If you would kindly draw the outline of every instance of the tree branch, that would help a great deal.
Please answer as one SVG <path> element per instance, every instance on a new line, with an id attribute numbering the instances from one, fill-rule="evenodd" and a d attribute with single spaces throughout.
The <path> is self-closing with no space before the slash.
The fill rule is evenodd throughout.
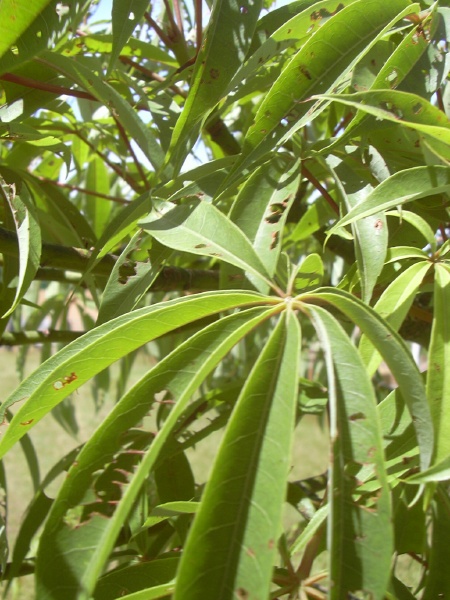
<path id="1" fill-rule="evenodd" d="M 68 272 L 84 273 L 93 254 L 90 250 L 54 244 L 44 243 L 42 247 L 41 260 L 41 267 L 36 275 L 36 279 L 64 281 L 71 283 L 76 283 L 81 279 Z M 219 286 L 219 278 L 218 271 L 202 269 L 185 269 L 177 267 L 165 266 L 162 270 L 148 291 L 201 291 L 216 290 Z M 15 233 L 0 227 L 0 252 L 4 255 L 17 258 L 19 254 L 18 242 Z M 98 276 L 109 277 L 118 257 L 111 254 L 106 254 L 93 269 L 92 273 Z M 129 259 L 119 268 L 119 276 L 125 280 L 135 275 L 138 262 Z"/>
<path id="2" fill-rule="evenodd" d="M 85 333 L 85 331 L 57 330 L 50 330 L 40 331 L 35 331 L 9 332 L 4 332 L 0 339 L 0 346 L 4 346 L 9 347 L 21 345 L 30 345 L 44 343 L 68 343 L 77 339 Z"/>

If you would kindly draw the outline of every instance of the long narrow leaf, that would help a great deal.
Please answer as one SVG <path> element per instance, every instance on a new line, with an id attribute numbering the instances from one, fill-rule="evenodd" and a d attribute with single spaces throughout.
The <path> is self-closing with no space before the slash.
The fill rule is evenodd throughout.
<path id="1" fill-rule="evenodd" d="M 370 379 L 354 346 L 337 321 L 325 309 L 309 306 L 309 310 L 327 358 L 330 396 L 330 429 L 332 440 L 332 460 L 330 469 L 329 494 L 330 511 L 328 534 L 328 545 L 330 560 L 330 600 L 338 600 L 347 597 L 348 592 L 361 591 L 375 600 L 383 600 L 388 584 L 393 542 L 389 491 L 384 463 L 381 427 L 377 412 L 376 401 Z M 355 496 L 358 486 L 358 470 L 369 465 L 373 466 L 380 492 L 376 500 L 366 505 L 357 503 Z"/>
<path id="2" fill-rule="evenodd" d="M 282 72 L 259 107 L 253 124 L 249 129 L 244 141 L 242 153 L 232 172 L 239 172 L 252 161 L 274 148 L 279 141 L 287 139 L 307 122 L 311 120 L 312 114 L 325 106 L 324 102 L 310 99 L 314 94 L 323 93 L 334 88 L 357 62 L 393 24 L 406 14 L 414 11 L 417 5 L 412 5 L 402 0 L 397 0 L 381 5 L 378 0 L 366 0 L 352 3 L 327 20 L 305 44 Z M 330 62 L 330 52 L 336 57 Z"/>
<path id="3" fill-rule="evenodd" d="M 148 232 L 161 243 L 171 248 L 205 256 L 210 256 L 219 258 L 251 273 L 259 279 L 270 285 L 270 276 L 251 243 L 241 230 L 213 205 L 207 202 L 195 199 L 175 207 L 160 218 L 155 220 L 141 222 L 141 227 Z"/>
<path id="4" fill-rule="evenodd" d="M 183 110 L 174 129 L 167 160 L 171 160 L 177 172 L 180 168 L 198 133 L 202 119 L 211 111 L 224 95 L 231 80 L 242 63 L 248 51 L 258 17 L 263 5 L 262 0 L 214 0 L 210 21 L 199 53 L 197 57 L 190 90 Z"/>
<path id="5" fill-rule="evenodd" d="M 6 410 L 11 406 L 19 402 L 25 402 L 14 416 L 8 428 L 0 440 L 0 456 L 4 455 L 6 451 L 57 404 L 96 374 L 123 356 L 155 338 L 193 321 L 229 309 L 252 304 L 266 304 L 263 296 L 250 293 L 208 292 L 203 294 L 187 297 L 148 307 L 124 315 L 104 324 L 70 344 L 43 364 L 21 384 L 0 408 L 0 422 L 4 421 Z"/>
<path id="6" fill-rule="evenodd" d="M 335 225 L 333 229 L 347 225 L 358 219 L 369 216 L 381 211 L 390 209 L 408 202 L 450 190 L 450 166 L 420 166 L 398 172 L 382 182 L 374 190 L 365 200 L 356 206 Z"/>
<path id="7" fill-rule="evenodd" d="M 288 471 L 297 393 L 300 332 L 296 316 L 289 312 L 286 320 L 281 318 L 253 369 L 239 398 L 221 446 L 183 554 L 177 579 L 175 600 L 196 600 L 200 598 L 213 598 L 217 600 L 230 600 L 235 597 L 256 600 L 268 597 L 273 566 L 274 553 L 280 529 L 281 509 L 285 494 L 284 488 Z"/>
<path id="8" fill-rule="evenodd" d="M 224 318 L 195 335 L 162 361 L 127 393 L 81 451 L 56 500 L 41 539 L 37 565 L 37 574 L 41 597 L 68 599 L 90 597 L 107 560 L 125 519 L 150 470 L 154 465 L 165 442 L 178 422 L 192 395 L 205 378 L 229 350 L 254 327 L 271 315 L 274 309 L 255 308 Z M 164 390 L 169 390 L 176 403 L 172 409 L 135 473 L 131 477 L 121 502 L 109 520 L 93 515 L 80 529 L 72 530 L 67 516 L 68 508 L 78 504 L 92 484 L 92 474 L 112 459 L 114 453 L 120 450 L 121 436 L 144 417 L 153 403 L 155 395 Z"/>
<path id="9" fill-rule="evenodd" d="M 427 392 L 436 435 L 434 461 L 439 462 L 450 455 L 450 317 L 449 313 L 450 301 L 450 271 L 449 266 L 437 263 L 435 269 L 434 304 L 432 334 L 428 357 Z"/>
<path id="10" fill-rule="evenodd" d="M 326 302 L 339 309 L 365 333 L 388 365 L 400 388 L 412 417 L 421 454 L 421 469 L 425 469 L 430 465 L 434 444 L 434 434 L 430 411 L 423 382 L 417 367 L 406 345 L 391 327 L 372 309 L 356 298 L 341 290 L 330 288 L 322 288 L 309 298 L 314 302 Z M 299 298 L 303 301 L 308 300 L 308 295 Z"/>

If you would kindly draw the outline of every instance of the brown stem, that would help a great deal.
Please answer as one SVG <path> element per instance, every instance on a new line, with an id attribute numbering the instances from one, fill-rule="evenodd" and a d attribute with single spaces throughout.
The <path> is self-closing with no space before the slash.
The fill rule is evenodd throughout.
<path id="1" fill-rule="evenodd" d="M 158 82 L 159 83 L 166 83 L 166 78 L 144 67 L 138 63 L 129 58 L 130 57 L 121 56 L 120 59 L 123 64 L 127 64 L 134 68 L 148 78 Z M 179 95 L 184 98 L 187 98 L 187 93 L 177 86 L 176 85 L 172 85 L 168 87 L 175 93 Z"/>
<path id="2" fill-rule="evenodd" d="M 170 25 L 170 29 L 172 33 L 171 40 L 172 38 L 172 42 L 181 38 L 182 36 L 181 29 L 182 31 L 182 22 L 180 27 L 175 20 L 170 4 L 168 0 L 163 0 L 166 10 L 167 15 Z M 175 5 L 175 0 L 174 1 L 174 7 Z M 179 5 L 178 10 L 179 12 Z M 181 12 L 180 15 L 181 18 Z"/>
<path id="3" fill-rule="evenodd" d="M 176 267 L 167 266 L 162 268 L 160 273 L 152 285 L 149 291 L 170 291 L 183 290 L 187 291 L 216 290 L 219 286 L 219 278 L 218 271 L 197 269 L 187 269 Z M 41 271 L 37 271 L 44 277 L 49 280 L 53 272 L 70 271 L 84 273 L 92 256 L 92 251 L 84 249 L 55 244 L 43 243 L 40 263 Z M 13 232 L 0 227 L 0 254 L 17 258 L 19 254 L 17 236 Z M 107 254 L 94 266 L 92 271 L 94 275 L 109 277 L 117 261 L 117 255 Z M 138 264 L 136 261 L 130 260 L 120 266 L 119 275 L 126 283 L 127 278 L 135 275 Z M 60 277 L 55 275 L 55 280 L 68 280 L 67 278 Z M 74 276 L 69 276 L 70 280 L 76 282 Z"/>
<path id="4" fill-rule="evenodd" d="M 345 127 L 353 117 L 353 113 L 351 112 L 350 112 L 343 118 L 338 123 L 333 131 L 333 137 L 336 137 L 337 134 L 340 130 L 345 128 Z"/>
<path id="5" fill-rule="evenodd" d="M 302 162 L 302 175 L 320 192 L 322 196 L 333 210 L 339 215 L 339 206 L 334 200 L 329 193 L 321 184 L 315 177 L 307 168 Z"/>
<path id="6" fill-rule="evenodd" d="M 85 333 L 85 331 L 59 330 L 52 330 L 40 331 L 5 332 L 0 338 L 0 346 L 5 346 L 9 347 L 23 345 L 28 345 L 46 343 L 68 343 L 77 339 Z"/>
<path id="7" fill-rule="evenodd" d="M 135 191 L 139 193 L 142 191 L 140 187 L 135 180 L 122 169 L 117 165 L 110 160 L 107 156 L 102 153 L 86 138 L 76 129 L 72 130 L 67 130 L 67 132 L 76 135 L 94 152 L 120 177 Z"/>
<path id="8" fill-rule="evenodd" d="M 441 88 L 438 88 L 436 92 L 436 97 L 438 106 L 441 111 L 445 113 L 445 107 L 443 99 L 442 90 Z"/>
<path id="9" fill-rule="evenodd" d="M 121 204 L 128 204 L 131 202 L 125 199 L 105 194 L 77 186 L 56 181 L 40 176 L 35 176 L 38 180 L 61 188 L 66 189 L 73 191 L 78 191 L 85 194 L 94 196 L 115 202 Z"/>
<path id="10" fill-rule="evenodd" d="M 10 73 L 5 73 L 0 76 L 0 79 L 26 87 L 43 91 L 59 95 L 66 95 L 79 98 L 97 101 L 97 100 L 93 95 L 86 92 L 75 90 L 68 88 L 35 80 L 30 78 Z"/>
<path id="11" fill-rule="evenodd" d="M 183 20 L 181 12 L 181 8 L 180 5 L 179 0 L 173 0 L 173 4 L 175 13 L 175 17 L 177 22 L 178 28 L 178 29 L 184 39 L 183 28 Z"/>
<path id="12" fill-rule="evenodd" d="M 136 155 L 128 137 L 125 130 L 119 120 L 114 116 L 113 117 L 115 122 L 118 128 L 120 134 L 134 162 L 137 170 L 144 185 L 146 190 L 150 190 L 148 179 L 143 169 L 141 164 Z"/>
<path id="13" fill-rule="evenodd" d="M 152 28 L 153 28 L 155 32 L 163 43 L 170 48 L 172 45 L 172 41 L 159 26 L 154 20 L 151 16 L 149 12 L 145 12 L 144 16 L 147 21 Z"/>
<path id="14" fill-rule="evenodd" d="M 199 53 L 203 38 L 203 34 L 202 29 L 203 29 L 202 20 L 202 0 L 194 0 L 195 19 L 196 27 L 196 45 L 197 53 Z"/>

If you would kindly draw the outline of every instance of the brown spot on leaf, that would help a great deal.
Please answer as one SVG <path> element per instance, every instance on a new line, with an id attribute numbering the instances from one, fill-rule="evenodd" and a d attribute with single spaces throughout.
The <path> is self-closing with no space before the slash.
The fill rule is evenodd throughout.
<path id="1" fill-rule="evenodd" d="M 270 248 L 272 251 L 277 246 L 279 238 L 279 232 L 277 231 L 278 232 L 273 232 L 271 237 L 272 239 L 271 243 Z"/>
<path id="2" fill-rule="evenodd" d="M 220 76 L 220 72 L 218 69 L 212 68 L 211 68 L 209 72 L 211 79 L 215 80 L 216 79 Z"/>
<path id="3" fill-rule="evenodd" d="M 237 588 L 235 594 L 236 592 L 236 597 L 240 600 L 246 600 L 248 599 L 250 595 L 248 591 L 246 589 L 242 588 Z"/>
<path id="4" fill-rule="evenodd" d="M 310 73 L 307 68 L 303 65 L 301 65 L 298 67 L 300 72 L 309 80 L 313 79 L 312 78 Z"/>
<path id="5" fill-rule="evenodd" d="M 364 420 L 366 419 L 366 415 L 360 411 L 349 416 L 350 421 L 355 421 Z"/>
<path id="6" fill-rule="evenodd" d="M 24 426 L 25 426 L 29 425 L 34 422 L 34 419 L 30 419 L 30 420 L 23 422 L 19 423 Z"/>

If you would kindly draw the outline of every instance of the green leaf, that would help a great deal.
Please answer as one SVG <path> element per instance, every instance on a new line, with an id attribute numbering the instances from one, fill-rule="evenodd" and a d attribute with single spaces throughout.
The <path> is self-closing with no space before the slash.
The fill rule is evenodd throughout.
<path id="1" fill-rule="evenodd" d="M 409 73 L 415 74 L 415 66 L 417 69 L 417 63 L 426 51 L 429 46 L 429 40 L 426 35 L 421 35 L 419 32 L 425 28 L 429 35 L 429 27 L 433 34 L 437 28 L 439 20 L 439 16 L 435 10 L 406 35 L 384 63 L 370 86 L 370 90 L 384 89 L 385 90 L 397 88 L 402 83 Z M 327 153 L 336 145 L 340 145 L 351 137 L 353 133 L 357 134 L 357 127 L 361 125 L 367 118 L 367 114 L 362 111 L 356 114 L 343 134 L 331 144 L 320 152 Z M 363 91 L 355 85 L 356 91 Z M 374 60 L 377 60 L 376 54 Z"/>
<path id="2" fill-rule="evenodd" d="M 87 11 L 91 4 L 91 0 L 73 0 L 67 4 L 51 2 L 47 0 L 31 0 L 27 2 L 23 0 L 3 0 L 0 4 L 0 74 L 10 71 L 16 71 L 18 67 L 30 60 L 35 58 L 48 47 L 55 47 L 59 39 L 71 29 L 75 31 L 86 15 Z M 68 11 L 63 9 L 68 7 Z"/>
<path id="3" fill-rule="evenodd" d="M 193 321 L 232 308 L 254 304 L 265 304 L 265 298 L 255 293 L 206 292 L 195 296 L 184 297 L 138 310 L 119 317 L 100 326 L 70 344 L 48 360 L 26 379 L 0 407 L 0 423 L 4 420 L 7 409 L 16 403 L 26 401 L 15 414 L 7 430 L 0 440 L 0 456 L 4 455 L 10 447 L 55 406 L 93 376 L 120 358 L 153 339 Z"/>
<path id="4" fill-rule="evenodd" d="M 431 267 L 431 263 L 422 261 L 414 264 L 396 277 L 387 287 L 375 305 L 374 310 L 396 331 L 398 331 L 409 311 L 419 288 L 424 278 Z M 359 351 L 368 372 L 373 374 L 378 367 L 382 359 L 366 336 L 362 336 L 359 346 Z"/>
<path id="5" fill-rule="evenodd" d="M 262 165 L 246 180 L 233 204 L 229 217 L 249 239 L 260 260 L 271 277 L 274 275 L 281 250 L 282 237 L 287 217 L 295 197 L 299 182 L 300 174 L 298 162 L 288 163 L 277 156 L 269 162 Z M 266 283 L 264 289 L 258 286 L 259 291 L 268 292 Z M 227 275 L 230 281 L 232 275 Z"/>
<path id="6" fill-rule="evenodd" d="M 147 592 L 147 594 L 153 589 L 170 584 L 174 578 L 179 561 L 178 557 L 169 557 L 162 559 L 158 559 L 150 561 L 137 563 L 130 566 L 117 569 L 110 572 L 101 577 L 93 595 L 94 600 L 111 600 L 111 598 L 120 598 L 126 594 Z M 148 594 L 145 598 L 149 598 Z"/>
<path id="7" fill-rule="evenodd" d="M 94 230 L 97 240 L 102 235 L 109 222 L 112 210 L 112 203 L 103 198 L 92 195 L 87 195 L 85 201 L 85 213 Z M 98 155 L 94 155 L 91 159 L 87 168 L 86 179 L 86 185 L 87 189 L 96 191 L 101 194 L 109 194 L 110 188 L 109 175 L 103 160 Z"/>
<path id="8" fill-rule="evenodd" d="M 130 137 L 134 139 L 150 163 L 157 169 L 163 165 L 164 153 L 150 128 L 145 125 L 136 112 L 118 92 L 90 69 L 81 63 L 56 53 L 45 52 L 40 60 L 44 64 L 60 73 L 92 94 L 116 116 Z"/>
<path id="9" fill-rule="evenodd" d="M 12 314 L 33 281 L 40 264 L 41 246 L 41 232 L 34 204 L 27 188 L 23 183 L 20 191 L 20 195 L 15 193 L 15 187 L 7 186 L 3 186 L 3 194 L 9 205 L 12 214 L 18 242 L 19 250 L 19 267 L 14 300 L 11 305 L 1 317 L 4 318 Z"/>
<path id="10" fill-rule="evenodd" d="M 378 185 L 366 199 L 351 210 L 330 230 L 331 234 L 335 229 L 349 224 L 359 219 L 373 215 L 384 210 L 390 209 L 408 202 L 450 190 L 450 167 L 442 166 L 419 166 L 396 173 Z"/>
<path id="11" fill-rule="evenodd" d="M 321 284 L 324 273 L 324 267 L 321 257 L 317 254 L 313 253 L 308 255 L 305 259 L 301 261 L 297 267 L 293 271 L 288 285 L 289 295 L 295 295 L 301 292 L 305 292 L 317 288 Z"/>
<path id="12" fill-rule="evenodd" d="M 134 249 L 142 243 L 143 232 L 138 230 L 115 263 L 103 293 L 97 320 L 97 325 L 133 310 L 145 294 L 158 275 L 164 260 L 173 253 L 164 247 L 159 253 L 154 252 L 145 262 L 137 262 L 134 275 L 123 278 L 119 271 Z"/>
<path id="13" fill-rule="evenodd" d="M 281 511 L 285 495 L 286 480 L 290 466 L 290 454 L 296 407 L 300 334 L 296 316 L 289 312 L 286 319 L 282 317 L 270 337 L 246 382 L 232 415 L 202 499 L 201 507 L 195 518 L 181 561 L 174 599 L 186 600 L 202 598 L 228 599 L 239 597 L 254 600 L 268 597 L 272 573 L 274 554 L 280 529 Z"/>
<path id="14" fill-rule="evenodd" d="M 437 244 L 435 233 L 429 224 L 427 220 L 416 213 L 408 210 L 401 209 L 401 210 L 390 211 L 386 212 L 386 216 L 390 216 L 397 217 L 401 223 L 404 221 L 412 225 L 422 235 L 426 242 L 430 247 L 431 251 L 435 253 Z"/>
<path id="15" fill-rule="evenodd" d="M 196 59 L 190 90 L 183 110 L 174 129 L 166 164 L 171 161 L 177 173 L 180 168 L 198 134 L 202 120 L 208 115 L 226 93 L 229 83 L 245 59 L 262 6 L 262 0 L 214 0 L 211 17 L 199 52 Z"/>
<path id="16" fill-rule="evenodd" d="M 155 600 L 161 598 L 167 598 L 169 594 L 173 593 L 175 589 L 175 582 L 169 582 L 171 583 L 164 584 L 143 590 L 121 597 L 121 600 Z"/>
<path id="17" fill-rule="evenodd" d="M 113 67 L 122 49 L 128 41 L 134 30 L 148 8 L 148 0 L 114 0 L 112 8 L 112 30 L 113 40 L 109 63 L 109 72 Z"/>
<path id="18" fill-rule="evenodd" d="M 393 543 L 393 535 L 391 523 L 390 495 L 385 472 L 381 427 L 377 412 L 376 401 L 370 379 L 354 346 L 337 321 L 322 308 L 308 306 L 326 357 L 329 385 L 330 411 L 330 430 L 333 460 L 330 473 L 328 495 L 330 505 L 328 545 L 330 559 L 330 600 L 345 598 L 348 592 L 360 590 L 375 600 L 383 600 L 388 583 Z M 354 494 L 358 492 L 358 472 L 369 465 L 373 467 L 376 479 L 381 491 L 377 498 L 370 499 L 368 504 L 355 502 Z"/>
<path id="19" fill-rule="evenodd" d="M 314 514 L 304 529 L 294 542 L 290 550 L 291 555 L 297 554 L 305 548 L 308 543 L 326 521 L 329 514 L 329 504 L 320 507 Z"/>
<path id="20" fill-rule="evenodd" d="M 141 221 L 140 226 L 161 243 L 171 248 L 205 256 L 216 257 L 249 272 L 257 278 L 271 285 L 269 275 L 267 271 L 249 240 L 239 228 L 214 206 L 205 201 L 194 199 L 186 202 L 176 207 L 154 220 L 148 221 Z M 149 218 L 155 218 L 154 214 Z"/>
<path id="21" fill-rule="evenodd" d="M 430 545 L 429 569 L 424 583 L 425 585 L 423 596 L 423 600 L 433 600 L 437 598 L 444 598 L 450 594 L 450 579 L 447 571 L 450 558 L 450 547 L 448 543 L 450 532 L 450 502 L 448 496 L 448 491 L 445 487 L 440 487 L 433 503 L 432 537 Z"/>
<path id="22" fill-rule="evenodd" d="M 96 584 L 122 527 L 150 471 L 154 466 L 171 433 L 178 424 L 180 416 L 186 408 L 193 393 L 217 364 L 238 341 L 260 323 L 270 317 L 278 308 L 255 308 L 223 318 L 192 337 L 159 363 L 134 386 L 120 401 L 83 448 L 59 493 L 42 535 L 37 563 L 38 586 L 43 598 L 48 597 L 53 599 L 88 598 Z M 92 506 L 94 514 L 88 516 L 82 527 L 73 529 L 69 523 L 70 508 L 78 505 L 91 488 L 93 474 L 111 461 L 115 453 L 120 452 L 123 435 L 146 415 L 154 402 L 155 394 L 168 389 L 175 403 L 147 452 L 124 488 L 122 499 L 111 518 L 97 517 L 98 506 Z M 173 318 L 166 310 L 166 316 L 169 321 Z M 186 370 L 186 360 L 190 366 Z"/>
<path id="23" fill-rule="evenodd" d="M 450 317 L 449 313 L 450 299 L 450 269 L 446 264 L 436 263 L 435 268 L 434 303 L 432 333 L 428 356 L 427 393 L 436 434 L 434 460 L 437 463 L 450 455 Z"/>
<path id="24" fill-rule="evenodd" d="M 50 0 L 2 0 L 0 7 L 0 57 L 2 57 L 5 53 L 15 42 L 45 7 L 50 4 Z"/>
<path id="25" fill-rule="evenodd" d="M 315 100 L 335 101 L 374 116 L 378 119 L 390 121 L 413 129 L 428 136 L 430 144 L 434 139 L 445 144 L 450 144 L 450 124 L 446 116 L 442 111 L 420 96 L 396 90 L 375 90 L 351 94 L 345 94 L 329 95 L 325 94 L 312 96 Z"/>
<path id="26" fill-rule="evenodd" d="M 351 225 L 355 243 L 355 252 L 361 288 L 361 296 L 364 302 L 369 303 L 378 278 L 384 265 L 388 241 L 388 234 L 386 218 L 383 213 L 376 213 L 370 217 L 353 222 Z M 360 181 L 358 185 L 359 189 L 353 193 L 347 193 L 346 189 L 338 175 L 337 169 L 332 167 L 335 157 L 328 157 L 327 164 L 333 175 L 344 204 L 348 211 L 358 204 L 363 202 L 373 188 L 370 184 L 360 187 L 364 183 Z"/>
<path id="27" fill-rule="evenodd" d="M 291 51 L 300 46 L 324 24 L 325 20 L 357 0 L 322 0 L 318 2 L 313 0 L 308 0 L 301 2 L 293 2 L 284 7 L 279 7 L 283 10 L 285 18 L 281 19 L 276 10 L 271 12 L 258 21 L 255 33 L 267 36 L 268 32 L 272 30 L 270 35 L 249 57 L 237 72 L 229 85 L 230 92 L 244 79 L 248 79 L 256 74 L 263 64 L 287 49 Z M 274 31 L 274 23 L 279 25 Z M 290 17 L 294 11 L 299 12 Z"/>
<path id="28" fill-rule="evenodd" d="M 327 20 L 313 36 L 307 41 L 284 69 L 267 94 L 258 109 L 254 122 L 249 129 L 244 140 L 241 156 L 233 168 L 232 174 L 240 171 L 258 157 L 273 149 L 276 145 L 288 139 L 327 106 L 324 102 L 310 99 L 315 94 L 325 93 L 332 90 L 343 80 L 358 61 L 392 25 L 405 15 L 414 11 L 417 5 L 412 5 L 402 0 L 397 0 L 381 5 L 378 0 L 360 0 L 349 5 Z M 330 52 L 336 58 L 330 62 Z"/>
<path id="29" fill-rule="evenodd" d="M 310 298 L 330 303 L 344 313 L 367 336 L 386 362 L 398 384 L 404 397 L 413 420 L 421 455 L 421 466 L 424 470 L 430 465 L 434 444 L 434 434 L 430 411 L 423 382 L 417 367 L 405 343 L 387 323 L 374 311 L 360 300 L 341 290 L 330 288 L 323 288 L 312 294 Z M 303 301 L 307 301 L 308 295 L 298 297 Z"/>

